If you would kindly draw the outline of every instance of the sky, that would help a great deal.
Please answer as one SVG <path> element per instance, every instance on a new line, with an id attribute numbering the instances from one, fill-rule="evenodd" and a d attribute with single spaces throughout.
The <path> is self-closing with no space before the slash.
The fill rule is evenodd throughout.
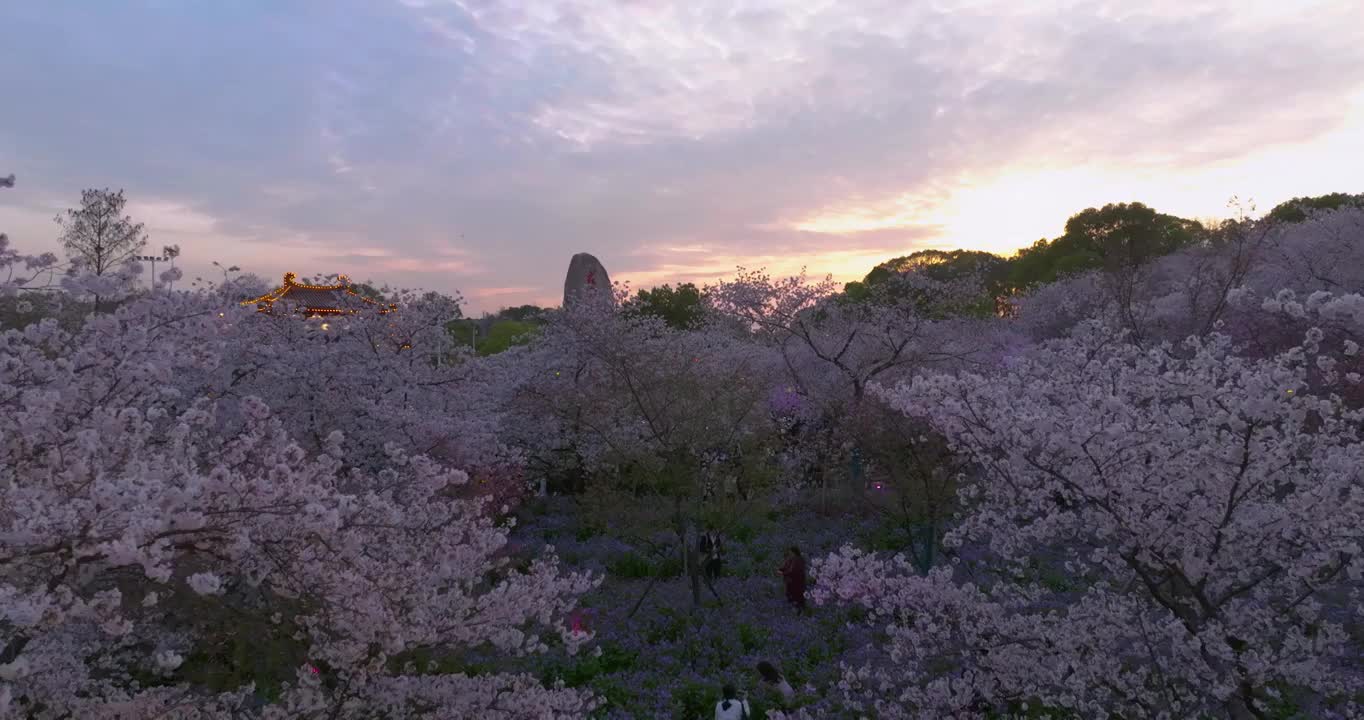
<path id="1" fill-rule="evenodd" d="M 742 267 L 858 279 L 878 262 L 925 248 L 969 248 L 1004 253 L 1060 233 L 1067 217 L 1087 207 L 1134 200 L 1186 218 L 1226 217 L 1233 195 L 1265 210 L 1291 197 L 1364 190 L 1364 0 L 810 0 L 518 0 L 502 3 L 477 0 L 6 0 L 0 7 L 0 176 L 15 173 L 16 187 L 0 191 L 0 226 L 23 252 L 57 249 L 56 213 L 77 203 L 83 187 L 123 188 L 154 249 L 178 243 L 186 275 L 211 277 L 213 260 L 268 277 L 340 273 L 379 284 L 462 293 L 472 313 L 523 303 L 558 304 L 570 256 L 588 251 L 631 287 L 714 281 Z"/>

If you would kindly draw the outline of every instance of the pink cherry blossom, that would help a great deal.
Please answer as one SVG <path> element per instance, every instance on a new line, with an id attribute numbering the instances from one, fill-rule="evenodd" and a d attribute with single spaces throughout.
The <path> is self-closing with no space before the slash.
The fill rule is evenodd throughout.
<path id="1" fill-rule="evenodd" d="M 0 334 L 0 700 L 0 717 L 42 704 L 49 715 L 94 718 L 171 716 L 220 717 L 371 717 L 379 707 L 386 717 L 578 717 L 596 702 L 581 691 L 543 687 L 521 675 L 427 675 L 391 666 L 414 648 L 490 646 L 511 654 L 541 652 L 553 640 L 575 648 L 591 637 L 563 622 L 598 577 L 563 572 L 552 554 L 517 569 L 503 552 L 509 527 L 496 521 L 483 500 L 462 494 L 469 476 L 435 458 L 477 462 L 500 454 L 478 409 L 453 410 L 471 382 L 467 369 L 447 365 L 440 334 L 423 330 L 436 307 L 414 305 L 409 314 L 342 320 L 326 331 L 300 318 L 265 317 L 210 292 L 143 296 L 67 332 L 50 319 Z M 251 686 L 214 693 L 181 680 L 147 686 L 129 673 L 175 673 L 207 638 L 194 620 L 217 612 L 278 634 L 298 647 L 298 677 L 285 683 L 279 703 L 254 711 Z M 322 664 L 326 678 L 303 669 Z"/>

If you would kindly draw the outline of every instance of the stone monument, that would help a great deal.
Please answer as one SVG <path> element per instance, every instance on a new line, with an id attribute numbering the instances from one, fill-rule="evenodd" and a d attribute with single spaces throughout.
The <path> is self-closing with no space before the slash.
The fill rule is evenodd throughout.
<path id="1" fill-rule="evenodd" d="M 564 283 L 564 295 L 563 302 L 565 307 L 582 293 L 589 290 L 596 290 L 612 293 L 612 286 L 605 268 L 596 257 L 588 253 L 579 253 L 572 256 Z"/>

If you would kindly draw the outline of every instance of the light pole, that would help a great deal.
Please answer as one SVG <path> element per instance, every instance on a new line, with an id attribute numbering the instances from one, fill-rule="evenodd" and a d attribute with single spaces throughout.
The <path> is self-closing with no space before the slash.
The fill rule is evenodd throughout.
<path id="1" fill-rule="evenodd" d="M 150 262 L 152 267 L 152 273 L 149 284 L 153 289 L 154 287 L 156 277 L 155 270 L 155 266 L 156 262 L 164 262 L 169 260 L 169 257 L 147 256 L 134 256 L 136 260 L 144 262 Z"/>
<path id="2" fill-rule="evenodd" d="M 175 260 L 180 253 L 180 248 L 178 244 L 176 245 L 164 246 L 162 254 L 165 258 L 169 260 L 173 270 Z M 174 277 L 168 284 L 168 290 L 173 291 Z"/>

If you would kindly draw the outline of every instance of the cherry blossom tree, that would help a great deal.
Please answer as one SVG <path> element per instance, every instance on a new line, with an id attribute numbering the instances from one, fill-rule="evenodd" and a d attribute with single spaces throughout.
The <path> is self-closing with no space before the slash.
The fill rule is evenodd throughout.
<path id="1" fill-rule="evenodd" d="M 1315 355 L 1315 361 L 1309 366 L 1306 380 L 1310 393 L 1337 393 L 1350 408 L 1364 408 L 1364 354 L 1359 351 L 1364 342 L 1364 294 L 1336 294 L 1319 290 L 1300 300 L 1292 290 L 1282 290 L 1271 297 L 1261 298 L 1248 288 L 1239 288 L 1228 294 L 1228 303 L 1235 315 L 1234 332 L 1229 332 L 1245 353 L 1259 357 L 1270 356 L 1293 347 L 1293 338 L 1306 338 L 1301 344 Z"/>
<path id="2" fill-rule="evenodd" d="M 802 423 L 798 442 L 817 471 L 819 487 L 829 487 L 824 475 L 829 459 L 847 460 L 849 489 L 861 497 L 868 486 L 863 473 L 867 454 L 881 460 L 883 469 L 898 465 L 908 450 L 905 437 L 890 433 L 864 432 L 867 409 L 866 397 L 873 383 L 907 379 L 929 369 L 990 362 L 1002 348 L 999 320 L 974 316 L 971 310 L 981 305 L 981 279 L 972 275 L 940 281 L 927 275 L 932 266 L 906 271 L 866 289 L 855 302 L 836 293 L 831 279 L 812 284 L 804 275 L 777 280 L 762 272 L 741 271 L 733 282 L 722 282 L 706 291 L 713 311 L 750 329 L 752 340 L 779 353 L 787 376 L 782 380 L 818 410 L 814 419 Z M 915 550 L 923 560 L 932 562 L 952 495 L 949 484 L 937 480 L 911 483 L 909 474 L 899 474 L 892 485 L 873 492 L 873 507 L 883 507 L 881 495 L 894 495 L 899 505 L 898 526 L 908 519 L 920 526 Z M 889 444 L 869 449 L 871 441 Z"/>
<path id="3" fill-rule="evenodd" d="M 868 502 L 895 532 L 900 547 L 906 551 L 915 567 L 925 573 L 935 565 L 940 554 L 942 537 L 958 511 L 956 478 L 963 469 L 961 461 L 948 447 L 946 441 L 924 417 L 911 416 L 874 394 L 866 400 L 853 422 L 856 434 L 866 452 L 873 489 L 866 494 Z"/>
<path id="4" fill-rule="evenodd" d="M 0 293 L 8 297 L 12 297 L 22 291 L 45 288 L 53 285 L 54 273 L 58 267 L 58 260 L 54 253 L 46 253 L 36 256 L 24 255 L 14 249 L 8 236 L 0 232 L 0 272 L 4 272 L 0 279 Z M 46 275 L 46 281 L 41 280 Z"/>
<path id="5" fill-rule="evenodd" d="M 220 322 L 222 361 L 205 370 L 183 374 L 180 384 L 196 393 L 231 398 L 253 395 L 271 398 L 276 413 L 306 450 L 317 451 L 332 429 L 347 433 L 346 461 L 360 465 L 385 462 L 385 445 L 396 443 L 410 453 L 430 455 L 453 466 L 471 469 L 508 460 L 495 435 L 497 411 L 478 364 L 447 361 L 457 352 L 443 325 L 457 306 L 457 299 L 398 291 L 392 295 L 399 309 L 392 313 L 362 312 L 305 319 L 280 306 L 270 315 L 236 305 L 234 288 L 220 289 L 212 306 L 197 309 Z M 182 311 L 167 303 L 149 311 L 168 318 Z"/>
<path id="6" fill-rule="evenodd" d="M 61 228 L 61 241 L 73 262 L 81 267 L 83 274 L 100 277 L 110 274 L 127 275 L 126 265 L 136 262 L 136 255 L 146 245 L 147 237 L 144 226 L 123 213 L 127 203 L 122 190 L 96 189 L 82 190 L 81 207 L 69 209 L 54 219 Z M 102 295 L 95 291 L 100 285 L 90 284 L 86 287 L 92 292 L 95 312 L 100 310 Z M 122 283 L 116 283 L 116 287 L 122 288 Z"/>
<path id="7" fill-rule="evenodd" d="M 1350 293 L 1364 285 L 1364 208 L 1346 207 L 1335 210 L 1313 210 L 1302 222 L 1282 223 L 1271 219 L 1251 220 L 1243 215 L 1207 231 L 1200 242 L 1118 274 L 1106 270 L 1082 273 L 1037 288 L 1015 299 L 1019 329 L 1037 341 L 1061 337 L 1082 320 L 1095 319 L 1128 330 L 1130 341 L 1153 347 L 1165 341 L 1178 342 L 1191 335 L 1207 335 L 1222 324 L 1239 340 L 1253 340 L 1263 330 L 1262 317 L 1247 317 L 1228 304 L 1229 293 L 1241 287 L 1263 298 L 1287 289 L 1305 297 L 1313 292 Z"/>
<path id="8" fill-rule="evenodd" d="M 14 249 L 8 236 L 0 232 L 0 328 L 20 326 L 61 309 L 59 288 L 61 268 L 54 253 L 46 253 L 36 256 L 22 254 Z"/>
<path id="9" fill-rule="evenodd" d="M 1177 342 L 1191 335 L 1203 336 L 1213 331 L 1226 315 L 1228 292 L 1246 283 L 1251 274 L 1270 260 L 1271 236 L 1276 226 L 1267 222 L 1255 222 L 1242 217 L 1203 231 L 1200 242 L 1127 271 L 1120 277 L 1108 272 L 1096 275 L 1105 297 L 1096 306 L 1106 308 L 1110 323 L 1127 330 L 1137 344 L 1157 345 L 1163 341 Z"/>
<path id="10" fill-rule="evenodd" d="M 883 718 L 970 717 L 1047 708 L 1088 717 L 1266 717 L 1277 703 L 1291 702 L 1313 717 L 1355 716 L 1364 710 L 1357 653 L 1344 626 L 1361 602 L 1364 443 L 1359 436 L 1364 414 L 1344 407 L 1338 397 L 1310 392 L 1309 373 L 1328 354 L 1314 332 L 1297 347 L 1267 359 L 1238 357 L 1226 335 L 1189 340 L 1180 347 L 1142 349 L 1094 323 L 1085 323 L 1069 338 L 1047 343 L 999 374 L 936 375 L 885 391 L 888 400 L 906 411 L 925 415 L 981 470 L 961 491 L 969 511 L 947 539 L 949 545 L 986 551 L 992 571 L 967 573 L 961 563 L 919 577 L 904 556 L 887 559 L 850 548 L 814 564 L 816 601 L 858 603 L 887 628 L 893 665 L 851 668 L 843 688 Z M 1061 574 L 1062 582 L 1038 574 L 1046 567 Z"/>
<path id="11" fill-rule="evenodd" d="M 774 359 L 760 347 L 734 334 L 709 328 L 691 331 L 674 329 L 656 316 L 622 313 L 616 309 L 629 294 L 622 287 L 614 298 L 602 293 L 579 300 L 553 316 L 525 354 L 527 365 L 533 371 L 521 388 L 521 397 L 540 413 L 555 419 L 563 430 L 550 436 L 557 447 L 567 432 L 589 467 L 600 472 L 630 466 L 635 481 L 645 480 L 639 491 L 659 493 L 672 499 L 675 529 L 691 580 L 694 605 L 700 605 L 701 581 L 693 543 L 687 541 L 695 532 L 705 488 L 702 466 L 708 452 L 733 450 L 750 434 L 770 432 L 765 406 L 774 371 Z"/>
<path id="12" fill-rule="evenodd" d="M 1337 293 L 1355 292 L 1364 287 L 1364 207 L 1348 206 L 1332 210 L 1310 210 L 1301 222 L 1274 224 L 1268 239 L 1267 261 L 1260 264 L 1244 284 L 1266 295 L 1287 288 L 1305 294 L 1319 290 Z"/>
<path id="13" fill-rule="evenodd" d="M 488 647 L 513 654 L 541 651 L 554 642 L 574 649 L 589 638 L 562 621 L 597 579 L 580 573 L 562 574 L 552 553 L 515 566 L 506 551 L 508 527 L 495 521 L 482 500 L 463 496 L 468 476 L 389 439 L 382 462 L 349 462 L 353 408 L 344 403 L 370 367 L 355 353 L 331 353 L 340 392 L 325 405 L 335 421 L 312 452 L 289 435 L 294 429 L 322 432 L 324 423 L 302 424 L 296 404 L 278 412 L 267 403 L 302 403 L 291 386 L 311 364 L 269 377 L 263 367 L 237 366 L 243 343 L 283 364 L 318 358 L 301 347 L 325 332 L 297 318 L 268 318 L 225 305 L 207 292 L 139 298 L 68 333 L 49 319 L 0 336 L 0 716 L 41 717 L 498 718 L 581 717 L 595 702 L 581 691 L 544 687 L 528 676 L 434 672 L 422 658 Z M 401 345 L 419 335 L 360 319 L 346 342 Z M 423 411 L 385 400 L 387 388 L 355 399 L 358 408 L 384 406 L 385 419 Z M 218 682 L 227 669 L 241 684 Z M 240 390 L 253 381 L 259 395 Z"/>

